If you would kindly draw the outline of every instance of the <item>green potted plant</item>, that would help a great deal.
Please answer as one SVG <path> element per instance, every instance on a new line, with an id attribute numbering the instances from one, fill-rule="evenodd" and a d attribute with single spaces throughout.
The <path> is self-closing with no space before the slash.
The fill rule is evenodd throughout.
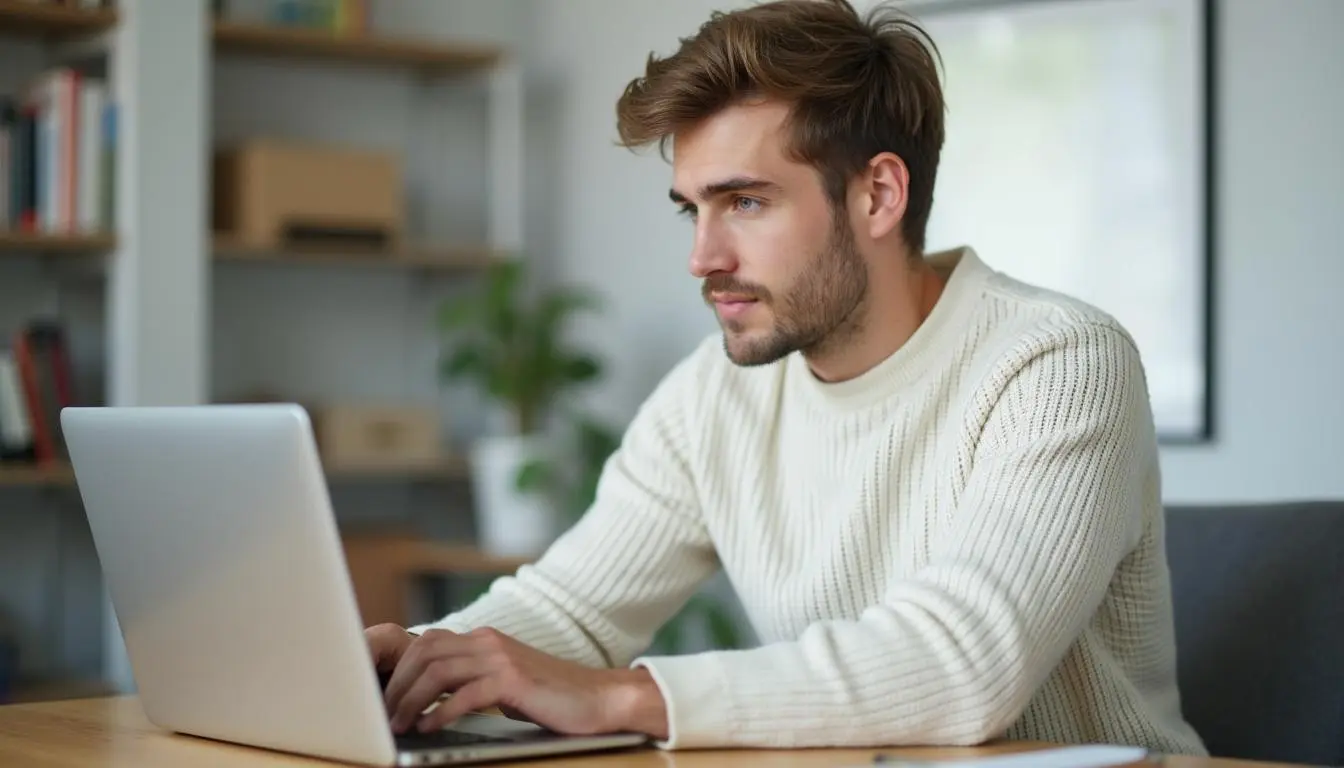
<path id="1" fill-rule="evenodd" d="M 554 412 L 566 394 L 601 377 L 602 364 L 594 354 L 571 346 L 563 339 L 567 322 L 578 312 L 597 308 L 595 298 L 585 291 L 564 287 L 528 292 L 522 263 L 510 259 L 488 269 L 482 291 L 445 303 L 438 317 L 445 344 L 440 373 L 445 381 L 470 381 L 508 414 L 508 427 L 499 433 L 482 436 L 473 442 L 469 454 L 479 533 L 483 550 L 496 555 L 535 556 L 559 533 L 562 524 L 554 497 L 543 490 L 543 468 L 552 468 L 561 451 L 547 430 Z"/>
<path id="2" fill-rule="evenodd" d="M 590 416 L 560 407 L 565 394 L 597 380 L 603 372 L 598 357 L 563 343 L 564 325 L 575 313 L 596 308 L 596 301 L 584 291 L 562 287 L 532 295 L 525 294 L 523 265 L 506 261 L 488 271 L 484 291 L 443 305 L 438 322 L 446 337 L 441 369 L 445 381 L 470 381 L 509 413 L 509 429 L 477 439 L 469 451 L 482 549 L 493 554 L 531 556 L 539 554 L 561 530 L 576 521 L 592 505 L 602 470 L 621 440 L 619 431 Z M 697 626 L 705 631 L 713 648 L 737 648 L 743 640 L 726 608 L 710 594 L 698 594 L 658 632 L 651 651 L 679 653 L 694 645 Z M 558 431 L 563 440 L 544 430 L 559 409 L 566 418 Z"/>

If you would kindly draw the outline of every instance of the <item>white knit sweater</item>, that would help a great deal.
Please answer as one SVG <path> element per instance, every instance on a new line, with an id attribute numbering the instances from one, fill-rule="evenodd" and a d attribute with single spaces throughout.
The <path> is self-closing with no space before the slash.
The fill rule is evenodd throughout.
<path id="1" fill-rule="evenodd" d="M 798 354 L 770 366 L 740 369 L 727 360 L 716 334 L 675 367 L 641 408 L 603 474 L 595 506 L 536 563 L 496 582 L 484 597 L 434 625 L 459 631 L 487 624 L 549 653 L 595 666 L 640 664 L 650 670 L 668 705 L 670 736 L 661 747 L 970 744 L 997 737 L 1142 745 L 1165 752 L 1202 754 L 1205 748 L 1180 714 L 1154 430 L 1141 360 L 1130 337 L 1113 319 L 1083 303 L 1017 282 L 990 269 L 968 248 L 929 257 L 951 277 L 932 314 L 899 351 L 862 376 L 836 385 L 815 380 Z M 655 631 L 720 566 L 731 580 L 763 645 L 745 650 L 640 658 Z"/>

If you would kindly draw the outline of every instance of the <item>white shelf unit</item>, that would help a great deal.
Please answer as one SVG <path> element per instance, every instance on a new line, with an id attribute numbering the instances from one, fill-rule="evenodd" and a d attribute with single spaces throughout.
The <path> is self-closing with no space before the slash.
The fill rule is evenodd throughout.
<path id="1" fill-rule="evenodd" d="M 324 34 L 215 22 L 207 0 L 117 0 L 111 23 L 90 24 L 86 34 L 48 43 L 43 66 L 67 61 L 105 73 L 118 113 L 115 232 L 93 239 L 93 247 L 71 248 L 61 240 L 31 243 L 12 233 L 0 233 L 0 250 L 49 260 L 78 251 L 101 261 L 97 279 L 102 294 L 105 367 L 104 398 L 108 405 L 202 404 L 211 401 L 212 329 L 211 285 L 215 273 L 245 259 L 226 246 L 216 249 L 210 221 L 210 172 L 214 130 L 211 111 L 212 70 L 223 57 L 260 57 L 335 66 L 339 72 L 356 68 L 398 69 L 426 87 L 445 78 L 477 80 L 489 91 L 489 175 L 485 243 L 451 245 L 468 260 L 455 269 L 472 269 L 498 255 L 523 254 L 523 96 L 520 66 L 503 48 L 463 42 L 380 37 L 376 30 L 360 41 L 341 41 Z M 104 600 L 103 682 L 118 692 L 134 688 L 115 616 Z M 0 0 L 0 35 L 47 36 L 53 29 L 73 31 L 54 20 L 48 29 L 42 20 L 15 22 L 28 2 Z M 352 268 L 349 258 L 307 259 L 303 267 L 335 271 Z M 61 275 L 41 272 L 31 290 L 46 293 Z M 444 271 L 422 258 L 405 258 L 402 269 Z M 51 473 L 36 473 L 36 487 L 52 486 Z"/>

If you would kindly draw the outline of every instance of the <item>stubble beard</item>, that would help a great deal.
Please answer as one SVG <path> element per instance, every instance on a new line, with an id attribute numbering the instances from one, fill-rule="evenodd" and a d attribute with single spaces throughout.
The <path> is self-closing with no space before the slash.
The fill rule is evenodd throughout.
<path id="1" fill-rule="evenodd" d="M 776 301 L 767 295 L 759 299 L 775 309 L 775 327 L 762 339 L 734 338 L 743 331 L 740 324 L 730 320 L 721 322 L 725 355 L 735 364 L 744 367 L 769 365 L 797 351 L 809 358 L 822 357 L 842 346 L 860 331 L 868 293 L 868 273 L 843 217 L 837 217 L 825 250 L 814 257 L 789 292 Z"/>

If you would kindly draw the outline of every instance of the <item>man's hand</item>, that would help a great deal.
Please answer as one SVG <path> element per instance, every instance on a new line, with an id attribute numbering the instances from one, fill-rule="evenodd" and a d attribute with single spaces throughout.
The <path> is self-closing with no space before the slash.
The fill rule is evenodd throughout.
<path id="1" fill-rule="evenodd" d="M 377 659 L 396 657 L 395 669 L 384 693 L 394 732 L 403 733 L 413 726 L 424 732 L 440 729 L 468 712 L 494 706 L 512 712 L 553 731 L 580 736 L 630 730 L 665 740 L 668 726 L 664 702 L 651 676 L 645 670 L 595 669 L 555 658 L 492 629 L 478 629 L 466 634 L 431 629 L 419 637 L 405 635 L 410 641 L 403 647 L 389 630 L 380 647 L 391 649 Z M 428 713 L 423 711 L 446 693 L 453 694 Z"/>
<path id="2" fill-rule="evenodd" d="M 396 666 L 407 649 L 417 637 L 396 624 L 381 624 L 365 629 L 365 635 L 376 670 L 381 673 L 391 672 Z"/>

